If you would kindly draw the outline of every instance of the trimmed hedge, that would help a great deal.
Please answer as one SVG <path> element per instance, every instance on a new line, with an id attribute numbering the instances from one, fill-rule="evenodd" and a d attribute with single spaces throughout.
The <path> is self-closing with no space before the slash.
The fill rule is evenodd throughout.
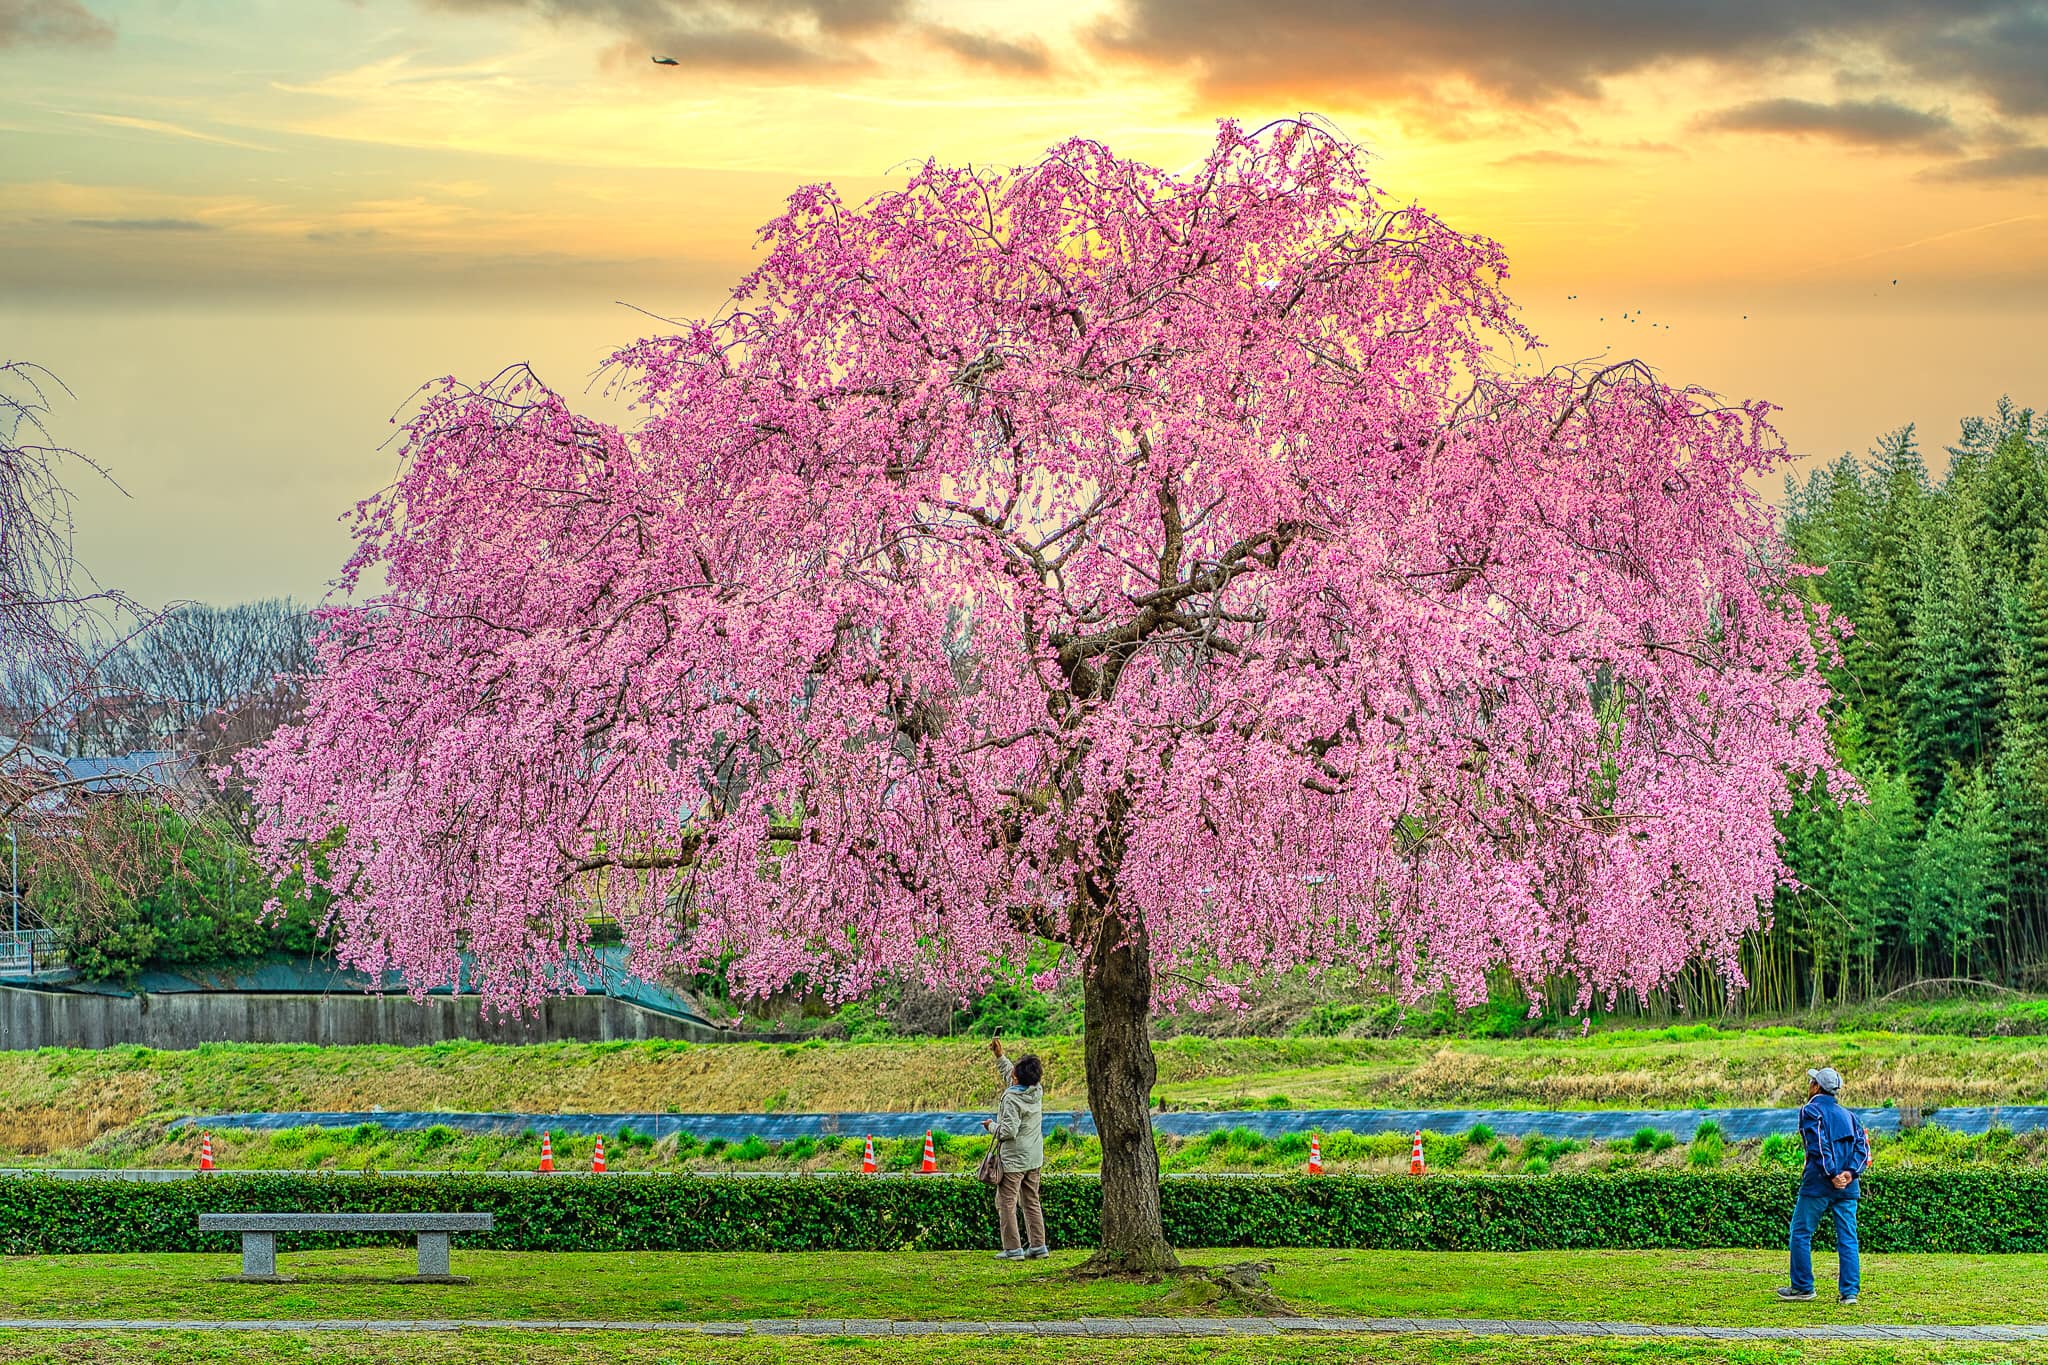
<path id="1" fill-rule="evenodd" d="M 708 1251 L 979 1249 L 996 1244 L 990 1192 L 964 1178 L 884 1179 L 850 1175 L 766 1179 L 669 1175 L 525 1177 L 453 1175 L 433 1178 L 249 1173 L 162 1183 L 32 1177 L 0 1179 L 0 1254 L 226 1251 L 240 1244 L 234 1235 L 198 1233 L 195 1218 L 201 1211 L 491 1211 L 496 1231 L 462 1238 L 465 1245 L 511 1250 Z M 1613 1248 L 1774 1247 L 1783 1245 L 1797 1181 L 1788 1172 L 1744 1172 L 1544 1176 L 1174 1178 L 1163 1182 L 1162 1205 L 1168 1237 L 1182 1247 L 1324 1247 L 1499 1251 Z M 1865 1178 L 1860 1223 L 1862 1246 L 1870 1252 L 2048 1252 L 2048 1171 L 1883 1172 Z M 1054 1246 L 1090 1246 L 1097 1233 L 1100 1190 L 1093 1176 L 1047 1176 L 1043 1196 L 1049 1238 Z M 287 1248 L 406 1242 L 406 1237 L 308 1235 L 281 1239 Z"/>

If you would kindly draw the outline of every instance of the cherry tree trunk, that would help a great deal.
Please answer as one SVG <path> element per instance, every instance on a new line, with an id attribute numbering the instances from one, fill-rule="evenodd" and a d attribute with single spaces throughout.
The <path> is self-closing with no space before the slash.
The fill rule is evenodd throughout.
<path id="1" fill-rule="evenodd" d="M 1089 1099 L 1101 1146 L 1101 1242 L 1089 1269 L 1114 1273 L 1139 1273 L 1176 1268 L 1179 1263 L 1164 1234 L 1160 1208 L 1159 1165 L 1150 1122 L 1150 1100 L 1156 1069 L 1150 1045 L 1151 981 L 1149 947 L 1143 923 L 1127 924 L 1107 913 L 1084 982 L 1084 1040 Z"/>

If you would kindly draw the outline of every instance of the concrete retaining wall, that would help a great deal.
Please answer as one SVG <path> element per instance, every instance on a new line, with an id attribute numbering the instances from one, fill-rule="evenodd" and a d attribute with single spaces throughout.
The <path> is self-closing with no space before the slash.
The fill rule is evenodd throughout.
<path id="1" fill-rule="evenodd" d="M 501 1043 L 667 1038 L 707 1042 L 717 1036 L 712 1029 L 600 995 L 551 999 L 531 1018 L 496 1019 L 484 1012 L 478 996 L 437 996 L 418 1003 L 403 995 L 371 995 L 198 992 L 129 997 L 0 986 L 0 1050 L 22 1050 L 48 1046 L 91 1048 L 128 1045 L 179 1051 L 214 1042 L 417 1045 L 462 1039 Z"/>

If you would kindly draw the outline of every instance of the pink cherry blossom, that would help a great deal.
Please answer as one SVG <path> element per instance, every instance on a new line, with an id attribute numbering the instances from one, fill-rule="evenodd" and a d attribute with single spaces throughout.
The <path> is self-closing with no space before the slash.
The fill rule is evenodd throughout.
<path id="1" fill-rule="evenodd" d="M 1737 942 L 1785 874 L 1774 824 L 1795 774 L 1829 767 L 1815 649 L 1754 481 L 1782 452 L 1762 405 L 1669 386 L 1638 364 L 1539 370 L 1507 296 L 1501 248 L 1380 196 L 1352 147 L 1297 121 L 1252 133 L 1226 123 L 1201 167 L 1173 176 L 1078 139 L 1013 172 L 930 166 L 864 205 L 807 186 L 762 233 L 763 259 L 720 316 L 619 351 L 610 373 L 637 410 L 629 432 L 587 419 L 522 369 L 477 389 L 442 383 L 409 422 L 397 481 L 360 507 L 346 586 L 383 589 L 330 614 L 306 718 L 260 761 L 266 855 L 283 872 L 320 842 L 346 960 L 426 987 L 453 982 L 463 949 L 488 997 L 513 1008 L 570 989 L 588 914 L 601 905 L 624 921 L 636 968 L 650 974 L 725 960 L 737 988 L 768 993 L 800 980 L 844 999 L 897 972 L 967 992 L 1041 938 L 1070 945 L 1069 971 L 1125 953 L 1137 985 L 1088 999 L 1091 1035 L 1116 1012 L 1205 999 L 1301 964 L 1389 970 L 1399 992 L 1482 999 L 1489 970 L 1579 981 L 1582 1001 L 1651 990 L 1699 959 L 1734 974 Z M 1099 1123 L 1143 1100 L 1151 1060 L 1111 1044 L 1089 1073 Z"/>

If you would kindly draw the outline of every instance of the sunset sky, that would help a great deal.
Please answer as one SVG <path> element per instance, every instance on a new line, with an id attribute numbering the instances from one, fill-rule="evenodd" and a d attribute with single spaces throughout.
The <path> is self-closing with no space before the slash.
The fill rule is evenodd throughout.
<path id="1" fill-rule="evenodd" d="M 1516 268 L 1509 286 L 1554 359 L 1640 354 L 1671 379 L 1781 403 L 1781 429 L 1809 465 L 1914 421 L 1935 458 L 1963 415 L 2048 399 L 2048 0 L 1916 4 L 1879 0 L 1434 0 L 1041 0 L 1028 4 L 840 0 L 0 0 L 0 357 L 39 361 L 70 385 L 52 430 L 106 466 L 126 491 L 81 485 L 79 545 L 97 576 L 153 601 L 319 595 L 347 550 L 339 515 L 392 472 L 389 419 L 420 381 L 529 361 L 556 387 L 576 391 L 608 351 L 677 317 L 711 311 L 751 259 L 753 232 L 796 184 L 823 179 L 864 195 L 924 158 L 1010 165 L 1078 133 L 1173 169 L 1199 157 L 1219 116 L 1248 122 L 1314 110 L 1373 151 L 1387 192 L 1505 243 Z"/>

